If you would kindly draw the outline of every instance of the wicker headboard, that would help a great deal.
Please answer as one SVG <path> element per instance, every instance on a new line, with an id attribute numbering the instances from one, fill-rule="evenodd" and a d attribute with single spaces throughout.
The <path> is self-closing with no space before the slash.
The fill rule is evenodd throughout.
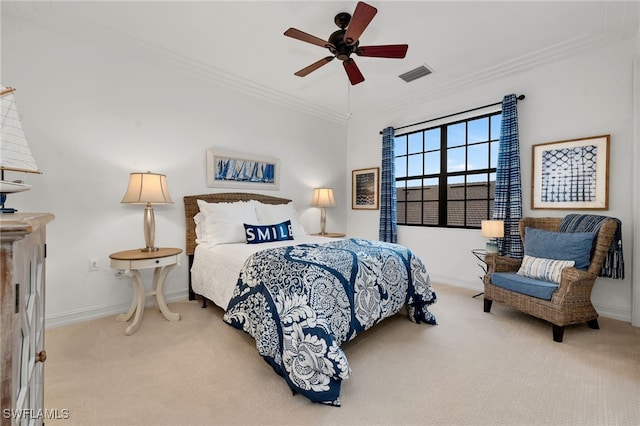
<path id="1" fill-rule="evenodd" d="M 214 193 L 212 194 L 191 195 L 183 197 L 185 210 L 186 232 L 186 255 L 193 256 L 196 245 L 195 239 L 196 239 L 194 216 L 200 211 L 197 203 L 198 199 L 211 203 L 256 200 L 266 204 L 287 204 L 292 200 L 260 194 L 248 193 Z"/>

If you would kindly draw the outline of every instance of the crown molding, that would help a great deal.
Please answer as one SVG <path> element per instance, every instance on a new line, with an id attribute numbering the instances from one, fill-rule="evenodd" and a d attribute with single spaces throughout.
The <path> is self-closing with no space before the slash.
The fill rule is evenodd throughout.
<path id="1" fill-rule="evenodd" d="M 4 14 L 34 25 L 76 40 L 81 40 L 91 43 L 106 46 L 116 51 L 122 52 L 134 57 L 157 63 L 161 63 L 171 68 L 196 77 L 202 80 L 239 93 L 293 109 L 311 116 L 328 120 L 345 126 L 348 120 L 344 113 L 323 107 L 298 97 L 292 96 L 259 83 L 228 72 L 212 65 L 122 32 L 117 32 L 95 22 L 82 22 L 74 21 L 73 27 L 65 24 L 67 17 L 49 9 L 43 12 L 41 4 L 33 3 L 30 8 L 20 4 L 7 7 L 3 6 Z"/>
<path id="2" fill-rule="evenodd" d="M 54 8 L 44 6 L 38 2 L 12 3 L 8 6 L 3 5 L 3 12 L 70 37 L 104 45 L 135 57 L 161 64 L 184 73 L 235 92 L 276 104 L 319 118 L 347 126 L 350 118 L 344 114 L 272 88 L 221 69 L 213 65 L 122 32 L 115 31 L 95 22 L 75 21 L 73 27 L 65 24 L 70 18 Z M 584 34 L 531 53 L 479 70 L 468 73 L 421 91 L 417 91 L 411 96 L 357 112 L 359 117 L 380 117 L 395 113 L 398 109 L 409 107 L 426 99 L 431 100 L 444 97 L 481 84 L 501 79 L 556 61 L 638 34 L 638 19 L 629 16 L 627 3 L 623 8 L 605 4 L 603 24 L 598 33 Z"/>
<path id="3" fill-rule="evenodd" d="M 368 110 L 362 113 L 375 117 L 387 115 L 401 108 L 405 108 L 426 99 L 432 101 L 437 98 L 441 98 L 475 86 L 497 80 L 567 58 L 608 44 L 623 39 L 622 33 L 610 35 L 600 33 L 596 35 L 582 35 L 528 54 L 477 71 L 451 80 L 444 84 L 421 91 L 416 92 L 414 96 L 390 103 L 378 108 Z"/>

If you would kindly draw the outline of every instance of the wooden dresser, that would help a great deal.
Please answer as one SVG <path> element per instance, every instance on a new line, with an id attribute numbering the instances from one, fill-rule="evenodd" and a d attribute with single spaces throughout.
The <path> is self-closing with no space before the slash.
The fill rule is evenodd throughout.
<path id="1" fill-rule="evenodd" d="M 0 334 L 0 425 L 42 424 L 45 420 L 43 412 L 44 362 L 47 356 L 44 347 L 46 231 L 46 225 L 55 218 L 51 213 L 14 213 L 12 214 L 0 214 L 0 319 L 1 323 Z"/>

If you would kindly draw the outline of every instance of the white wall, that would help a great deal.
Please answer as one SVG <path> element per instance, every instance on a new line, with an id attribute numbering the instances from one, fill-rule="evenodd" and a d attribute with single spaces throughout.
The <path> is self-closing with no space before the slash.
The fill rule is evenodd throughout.
<path id="1" fill-rule="evenodd" d="M 181 198 L 185 195 L 219 191 L 205 186 L 205 149 L 215 147 L 280 157 L 282 169 L 280 190 L 263 192 L 296 200 L 303 224 L 313 233 L 319 229 L 319 209 L 309 208 L 312 187 L 328 185 L 335 189 L 339 205 L 327 213 L 327 229 L 373 239 L 378 237 L 378 211 L 350 210 L 351 170 L 380 165 L 380 130 L 388 125 L 399 126 L 500 100 L 505 93 L 524 93 L 528 98 L 519 104 L 525 216 L 561 216 L 567 211 L 530 211 L 530 148 L 532 144 L 610 133 L 611 142 L 610 213 L 623 221 L 627 279 L 623 280 L 598 279 L 592 297 L 600 314 L 629 321 L 631 313 L 631 280 L 634 255 L 631 238 L 634 223 L 630 179 L 632 167 L 632 64 L 638 41 L 624 42 L 496 80 L 398 108 L 382 117 L 353 117 L 348 128 L 228 90 L 211 81 L 168 66 L 157 58 L 141 57 L 113 50 L 108 43 L 74 39 L 8 16 L 2 16 L 2 83 L 16 87 L 18 104 L 33 153 L 44 175 L 26 177 L 35 186 L 31 191 L 11 196 L 8 204 L 24 211 L 50 211 L 57 217 L 48 229 L 47 320 L 50 326 L 124 311 L 132 298 L 130 282 L 114 278 L 108 267 L 108 253 L 143 245 L 141 206 L 120 205 L 130 172 L 150 170 L 167 174 L 174 205 L 156 207 L 156 245 L 184 247 L 184 217 Z M 424 259 L 434 280 L 481 290 L 477 261 L 469 250 L 485 246 L 479 231 L 400 227 L 399 239 Z M 171 273 L 166 286 L 170 301 L 185 297 L 187 270 L 185 257 L 181 268 Z M 104 271 L 88 272 L 88 258 L 97 258 Z"/>
<path id="2" fill-rule="evenodd" d="M 535 144 L 606 134 L 611 134 L 610 162 L 609 210 L 594 213 L 618 217 L 623 223 L 623 244 L 626 263 L 626 278 L 622 280 L 598 278 L 592 294 L 592 301 L 601 315 L 631 321 L 631 293 L 633 266 L 632 234 L 638 212 L 632 210 L 631 176 L 633 143 L 633 61 L 638 50 L 637 39 L 620 42 L 550 64 L 542 65 L 521 73 L 469 87 L 459 91 L 399 108 L 395 113 L 380 117 L 353 117 L 349 127 L 348 168 L 354 169 L 380 165 L 381 137 L 378 132 L 389 125 L 397 127 L 499 101 L 508 93 L 525 94 L 527 99 L 518 103 L 524 216 L 563 216 L 570 211 L 530 210 L 531 160 L 531 146 Z M 477 230 L 454 230 L 401 226 L 398 231 L 400 243 L 412 249 L 423 258 L 434 281 L 468 287 L 481 291 L 482 285 L 477 276 L 481 273 L 477 260 L 470 252 L 474 248 L 483 248 L 486 242 Z M 377 239 L 379 212 L 348 211 L 348 230 L 351 235 Z"/>
<path id="3" fill-rule="evenodd" d="M 319 209 L 309 207 L 313 186 L 332 186 L 339 200 L 346 198 L 346 128 L 269 103 L 229 91 L 217 85 L 148 58 L 112 50 L 108 45 L 70 38 L 4 15 L 2 25 L 2 83 L 17 88 L 16 97 L 24 128 L 33 154 L 44 175 L 9 176 L 13 179 L 26 177 L 33 190 L 10 196 L 7 204 L 22 211 L 48 211 L 57 217 L 48 228 L 47 289 L 46 308 L 48 327 L 125 311 L 133 295 L 129 279 L 117 280 L 108 265 L 108 253 L 145 246 L 142 227 L 143 206 L 120 205 L 131 171 L 148 171 L 166 174 L 174 205 L 155 207 L 156 227 L 156 246 L 184 247 L 184 214 L 182 199 L 184 195 L 222 191 L 205 185 L 205 150 L 210 147 L 278 157 L 281 161 L 280 190 L 262 193 L 294 199 L 303 224 L 309 232 L 319 232 Z M 188 260 L 183 256 L 182 267 L 170 273 L 165 287 L 169 300 L 186 298 Z M 343 202 L 327 214 L 327 229 L 345 232 L 347 206 Z M 88 258 L 97 258 L 104 271 L 88 272 Z"/>
<path id="4" fill-rule="evenodd" d="M 640 265 L 640 222 L 638 218 L 640 210 L 640 29 L 637 38 L 637 51 L 634 66 L 634 82 L 633 86 L 634 106 L 633 118 L 634 122 L 633 169 L 631 174 L 632 180 L 631 185 L 633 192 L 633 207 L 635 223 L 633 242 L 635 248 L 633 261 L 635 265 Z M 632 288 L 632 324 L 640 328 L 640 268 L 636 268 L 632 276 L 633 281 Z"/>

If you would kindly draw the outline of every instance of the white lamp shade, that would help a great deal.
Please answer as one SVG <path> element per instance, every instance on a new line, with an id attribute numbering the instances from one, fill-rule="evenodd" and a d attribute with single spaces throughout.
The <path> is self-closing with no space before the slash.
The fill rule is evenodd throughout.
<path id="1" fill-rule="evenodd" d="M 130 174 L 129 185 L 121 203 L 144 204 L 174 204 L 168 191 L 165 175 L 148 172 L 144 173 L 137 172 Z"/>
<path id="2" fill-rule="evenodd" d="M 500 220 L 481 220 L 481 234 L 483 237 L 494 238 L 504 238 L 504 221 Z"/>
<path id="3" fill-rule="evenodd" d="M 315 188 L 313 194 L 311 206 L 316 207 L 334 207 L 336 204 L 332 188 Z"/>

